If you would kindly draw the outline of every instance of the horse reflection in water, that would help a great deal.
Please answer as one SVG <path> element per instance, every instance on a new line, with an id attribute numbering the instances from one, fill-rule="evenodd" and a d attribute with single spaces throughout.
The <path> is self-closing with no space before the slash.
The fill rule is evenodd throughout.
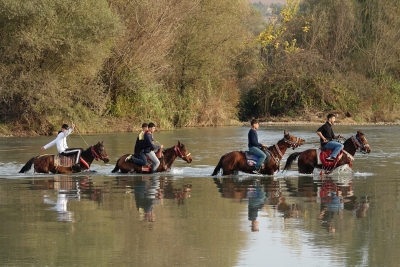
<path id="1" fill-rule="evenodd" d="M 174 180 L 170 180 L 166 177 L 148 176 L 117 176 L 116 179 L 117 183 L 117 187 L 126 189 L 128 193 L 133 193 L 135 199 L 136 207 L 139 212 L 139 221 L 155 222 L 156 218 L 155 211 L 155 206 L 163 203 L 165 199 L 173 199 L 177 205 L 184 205 L 184 200 L 190 197 L 191 190 L 192 186 L 191 183 L 186 183 L 180 186 L 176 186 Z"/>
<path id="2" fill-rule="evenodd" d="M 236 202 L 241 203 L 247 200 L 248 206 L 248 219 L 251 223 L 250 227 L 252 232 L 258 232 L 259 228 L 258 215 L 259 211 L 266 211 L 269 205 L 273 209 L 274 209 L 281 213 L 284 219 L 294 218 L 298 218 L 302 217 L 301 206 L 294 203 L 290 204 L 286 203 L 286 199 L 281 192 L 282 187 L 280 183 L 285 181 L 276 181 L 272 178 L 258 179 L 260 178 L 244 179 L 235 178 L 229 177 L 231 178 L 213 178 L 214 182 L 217 186 L 222 197 L 234 199 Z"/>
<path id="3" fill-rule="evenodd" d="M 349 210 L 358 218 L 362 218 L 366 216 L 366 211 L 369 207 L 369 197 L 361 197 L 361 202 L 356 202 L 357 198 L 354 194 L 352 181 L 350 180 L 341 179 L 335 180 L 330 177 L 328 177 L 321 180 L 321 184 L 318 188 L 318 200 L 321 204 L 320 211 L 318 218 L 321 222 L 321 224 L 329 233 L 336 233 L 335 221 L 334 217 L 336 213 L 339 219 L 343 219 L 343 210 Z"/>
<path id="4" fill-rule="evenodd" d="M 57 220 L 60 221 L 74 222 L 74 212 L 68 210 L 68 201 L 79 201 L 87 195 L 90 195 L 90 199 L 95 200 L 99 200 L 100 193 L 98 189 L 94 190 L 90 188 L 91 186 L 90 179 L 88 176 L 84 177 L 62 176 L 58 176 L 48 179 L 35 179 L 32 181 L 31 190 L 45 190 L 46 192 L 43 199 L 44 203 L 53 206 L 48 209 L 53 210 L 57 212 Z M 52 194 L 52 190 L 56 195 Z"/>

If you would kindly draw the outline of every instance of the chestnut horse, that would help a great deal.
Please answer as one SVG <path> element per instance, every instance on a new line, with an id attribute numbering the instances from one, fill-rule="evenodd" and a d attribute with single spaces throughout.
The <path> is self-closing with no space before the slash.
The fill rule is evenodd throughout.
<path id="1" fill-rule="evenodd" d="M 340 166 L 347 164 L 351 167 L 352 165 L 353 157 L 358 149 L 359 150 L 364 153 L 370 153 L 370 148 L 366 138 L 364 134 L 359 130 L 356 135 L 348 139 L 344 143 L 344 152 L 342 156 L 338 156 L 336 161 L 332 162 L 328 162 L 324 159 L 333 151 L 331 150 L 323 150 L 322 154 L 322 162 L 324 165 L 321 164 L 321 161 L 318 161 L 318 156 L 317 149 L 309 149 L 302 152 L 296 152 L 290 155 L 287 160 L 284 170 L 290 169 L 292 162 L 298 158 L 298 169 L 299 173 L 308 174 L 312 174 L 316 167 L 327 170 L 326 173 L 330 172 L 334 169 Z"/>
<path id="2" fill-rule="evenodd" d="M 160 165 L 156 172 L 162 172 L 170 170 L 171 167 L 176 158 L 179 157 L 188 163 L 192 163 L 192 159 L 189 153 L 184 144 L 178 141 L 178 144 L 172 147 L 164 150 L 162 157 L 160 161 Z M 113 174 L 119 170 L 122 173 L 133 173 L 135 172 L 137 173 L 150 172 L 142 170 L 142 166 L 130 161 L 125 163 L 125 159 L 131 154 L 125 154 L 118 159 L 116 163 L 115 167 L 112 171 Z M 151 170 L 151 166 L 149 169 Z"/>
<path id="3" fill-rule="evenodd" d="M 301 138 L 296 137 L 284 131 L 284 137 L 276 144 L 267 148 L 271 156 L 271 160 L 260 169 L 260 174 L 273 175 L 275 171 L 279 169 L 280 161 L 288 148 L 292 148 L 294 149 L 304 144 L 305 140 Z M 247 173 L 253 173 L 254 166 L 249 166 L 247 162 L 245 152 L 243 151 L 232 151 L 222 156 L 212 174 L 213 177 L 218 174 L 222 167 L 222 175 L 227 175 L 236 174 L 240 171 Z"/>
<path id="4" fill-rule="evenodd" d="M 103 142 L 99 142 L 95 145 L 91 146 L 82 152 L 80 157 L 81 165 L 80 170 L 74 168 L 71 166 L 75 163 L 71 160 L 67 160 L 68 164 L 62 164 L 65 166 L 62 166 L 55 161 L 55 155 L 49 155 L 47 154 L 34 157 L 29 160 L 22 168 L 18 173 L 24 173 L 30 170 L 33 163 L 34 167 L 34 171 L 38 173 L 52 173 L 69 174 L 89 170 L 90 166 L 94 159 L 97 160 L 101 159 L 105 163 L 109 162 L 109 159 L 104 147 Z M 66 157 L 60 156 L 66 158 Z"/>

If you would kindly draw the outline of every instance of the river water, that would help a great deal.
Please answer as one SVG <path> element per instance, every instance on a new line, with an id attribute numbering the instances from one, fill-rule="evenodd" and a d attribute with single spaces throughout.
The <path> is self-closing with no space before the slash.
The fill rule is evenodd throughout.
<path id="1" fill-rule="evenodd" d="M 17 173 L 30 158 L 40 154 L 40 148 L 55 137 L 15 138 L 0 138 L 0 266 L 298 266 L 400 266 L 398 254 L 400 247 L 400 198 L 398 134 L 400 126 L 348 126 L 334 125 L 335 132 L 348 138 L 360 129 L 365 133 L 372 150 L 371 154 L 356 153 L 353 166 L 354 174 L 342 174 L 329 176 L 299 175 L 295 168 L 289 171 L 277 173 L 272 177 L 243 174 L 232 177 L 210 176 L 220 157 L 227 152 L 246 149 L 248 127 L 195 128 L 156 132 L 153 137 L 167 148 L 176 145 L 178 140 L 185 144 L 194 159 L 190 165 L 178 158 L 174 163 L 171 172 L 157 175 L 119 174 L 110 173 L 120 155 L 133 151 L 135 133 L 83 135 L 74 134 L 69 137 L 69 146 L 86 148 L 102 140 L 111 161 L 107 164 L 95 161 L 90 168 L 97 172 L 71 175 L 36 174 L 31 171 L 24 174 Z M 318 138 L 315 133 L 317 126 L 259 126 L 259 141 L 271 145 L 282 139 L 284 130 L 306 140 L 307 144 L 294 151 L 318 147 Z M 282 165 L 293 150 L 287 150 Z M 56 153 L 54 146 L 47 153 Z"/>

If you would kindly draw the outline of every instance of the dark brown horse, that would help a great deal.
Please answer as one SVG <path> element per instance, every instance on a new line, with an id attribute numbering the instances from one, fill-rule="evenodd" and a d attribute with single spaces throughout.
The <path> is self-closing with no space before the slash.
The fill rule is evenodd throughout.
<path id="1" fill-rule="evenodd" d="M 260 174 L 273 175 L 275 171 L 279 169 L 280 161 L 288 148 L 295 148 L 305 143 L 304 139 L 291 135 L 284 130 L 284 137 L 276 144 L 267 148 L 271 156 L 271 160 L 260 170 Z M 232 151 L 222 156 L 219 161 L 211 176 L 217 175 L 222 168 L 222 175 L 229 175 L 236 174 L 240 171 L 247 173 L 253 173 L 254 166 L 249 166 L 247 162 L 245 152 L 243 151 Z"/>
<path id="2" fill-rule="evenodd" d="M 74 161 L 67 157 L 55 155 L 49 155 L 47 154 L 34 157 L 29 160 L 22 168 L 19 173 L 24 173 L 30 170 L 33 163 L 34 167 L 34 171 L 38 173 L 52 173 L 69 174 L 89 170 L 90 166 L 94 159 L 97 160 L 101 159 L 105 163 L 109 162 L 109 159 L 104 147 L 103 142 L 99 142 L 95 145 L 91 146 L 82 152 L 80 160 L 81 162 L 81 166 L 80 170 L 75 169 L 71 166 L 74 165 Z"/>
<path id="3" fill-rule="evenodd" d="M 287 160 L 284 170 L 290 169 L 292 162 L 298 158 L 298 169 L 299 173 L 308 174 L 312 174 L 316 167 L 324 169 L 329 173 L 334 169 L 340 166 L 347 164 L 351 167 L 352 165 L 353 157 L 358 149 L 359 150 L 364 153 L 370 153 L 370 147 L 364 134 L 359 130 L 355 136 L 353 136 L 345 141 L 344 144 L 343 154 L 338 156 L 336 161 L 330 162 L 325 161 L 325 158 L 331 154 L 332 150 L 327 150 L 322 152 L 322 160 L 318 161 L 318 154 L 317 149 L 309 149 L 302 152 L 297 152 L 290 155 Z"/>
<path id="4" fill-rule="evenodd" d="M 163 152 L 163 156 L 160 161 L 160 165 L 156 172 L 164 172 L 170 170 L 171 167 L 176 158 L 179 157 L 188 163 L 192 163 L 192 159 L 189 153 L 184 144 L 178 141 L 178 144 L 172 147 L 167 149 Z M 136 164 L 130 161 L 125 163 L 125 159 L 131 154 L 125 154 L 118 159 L 116 163 L 115 167 L 112 171 L 113 174 L 119 170 L 122 173 L 139 173 L 148 172 L 142 170 L 142 166 Z"/>

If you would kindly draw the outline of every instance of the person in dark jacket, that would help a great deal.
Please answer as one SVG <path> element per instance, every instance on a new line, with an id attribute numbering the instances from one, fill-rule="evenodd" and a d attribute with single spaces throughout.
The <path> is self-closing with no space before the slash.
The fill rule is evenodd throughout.
<path id="1" fill-rule="evenodd" d="M 143 166 L 147 164 L 147 161 L 146 156 L 144 152 L 144 137 L 145 133 L 148 129 L 148 125 L 147 123 L 143 123 L 142 126 L 142 130 L 137 137 L 134 149 L 134 154 L 128 156 L 125 160 L 125 162 L 131 161 L 139 165 Z"/>
<path id="2" fill-rule="evenodd" d="M 155 132 L 156 128 L 155 124 L 151 122 L 148 125 L 148 129 L 144 136 L 144 151 L 147 156 L 153 161 L 152 169 L 152 173 L 156 172 L 160 164 L 160 162 L 155 153 L 155 151 L 158 151 L 158 149 L 162 149 L 163 145 L 158 146 L 154 144 L 153 133 Z"/>
<path id="3" fill-rule="evenodd" d="M 255 169 L 252 173 L 259 173 L 262 165 L 269 155 L 267 155 L 259 148 L 264 147 L 268 147 L 264 144 L 262 144 L 258 142 L 258 136 L 257 132 L 256 132 L 259 127 L 259 123 L 258 120 L 254 119 L 251 122 L 251 128 L 248 133 L 248 142 L 249 152 L 255 155 L 259 158 L 255 165 Z"/>
<path id="4" fill-rule="evenodd" d="M 326 160 L 331 161 L 335 161 L 337 156 L 344 147 L 344 145 L 336 141 L 333 140 L 335 139 L 342 138 L 342 135 L 334 135 L 334 133 L 332 129 L 332 125 L 334 124 L 336 117 L 334 114 L 328 114 L 326 123 L 320 127 L 317 131 L 317 134 L 320 138 L 321 147 L 322 147 L 326 149 L 331 149 L 333 150 L 332 154 L 328 157 L 327 156 Z"/>

